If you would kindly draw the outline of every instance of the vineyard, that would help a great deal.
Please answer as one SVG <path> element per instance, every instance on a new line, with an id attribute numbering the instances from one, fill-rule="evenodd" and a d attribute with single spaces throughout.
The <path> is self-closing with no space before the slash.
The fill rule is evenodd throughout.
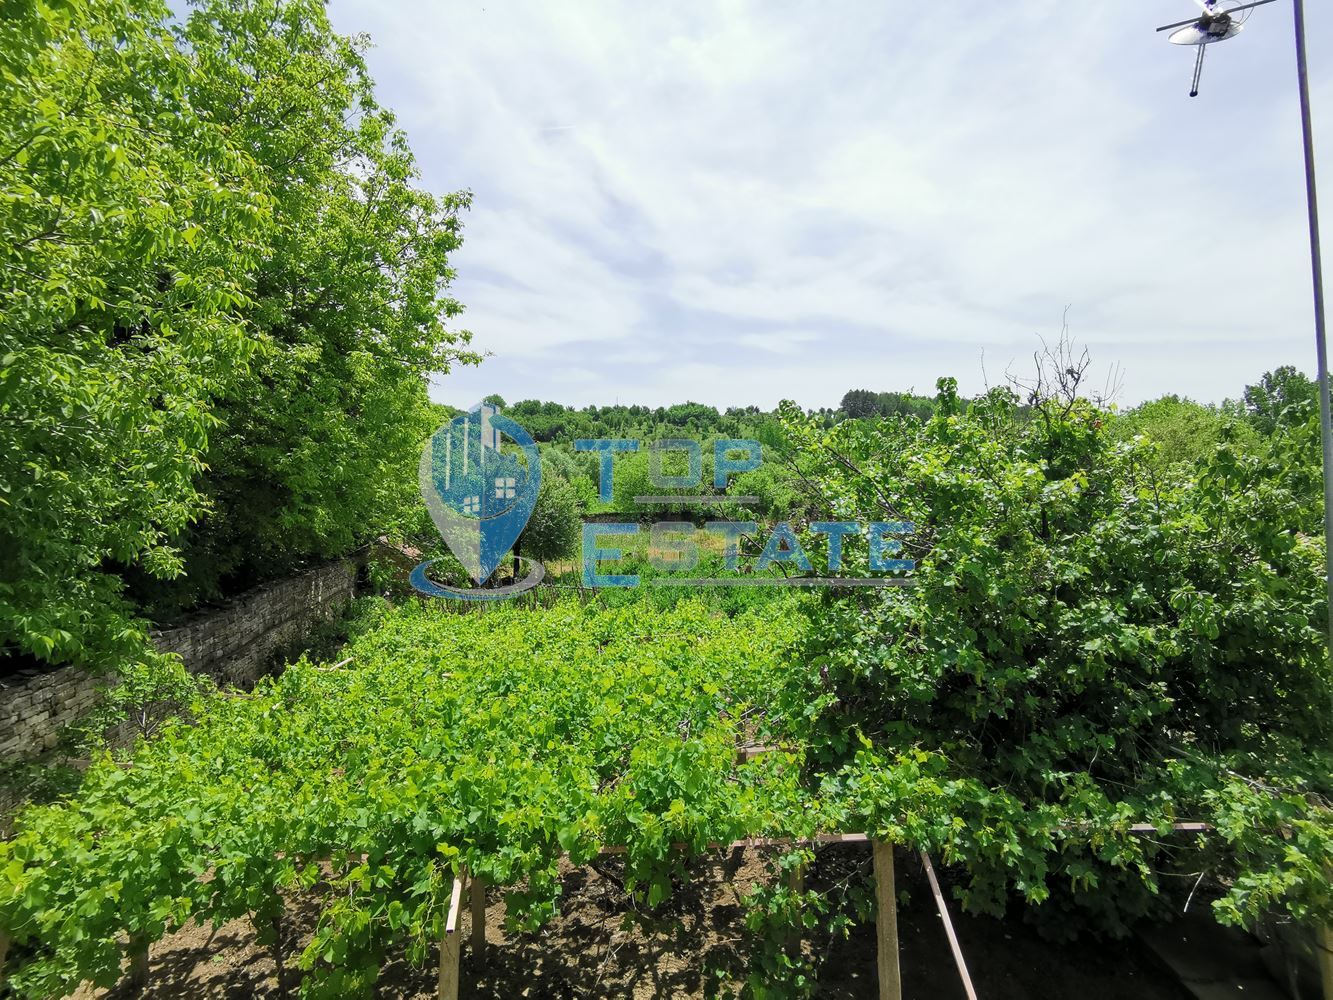
<path id="1" fill-rule="evenodd" d="M 712 844 L 758 835 L 810 835 L 819 823 L 812 796 L 801 786 L 800 753 L 774 753 L 738 765 L 738 746 L 785 737 L 785 722 L 763 708 L 787 677 L 794 632 L 777 608 L 724 621 L 699 604 L 684 603 L 672 611 L 587 609 L 573 601 L 542 613 L 503 609 L 462 618 L 418 607 L 400 610 L 348 650 L 350 661 L 339 667 L 300 663 L 247 697 L 215 697 L 195 707 L 195 725 L 175 727 L 121 765 L 104 758 L 91 769 L 77 803 L 30 812 L 18 836 L 4 846 L 2 923 L 11 930 L 12 985 L 35 994 L 60 994 L 86 979 L 110 985 L 121 975 L 125 942 L 150 943 L 186 920 L 219 922 L 247 915 L 262 932 L 279 920 L 284 894 L 322 886 L 323 912 L 318 932 L 300 960 L 312 995 L 343 996 L 369 989 L 386 955 L 404 952 L 421 963 L 441 937 L 453 879 L 460 867 L 509 892 L 514 911 L 533 924 L 551 915 L 558 859 L 586 861 L 607 844 L 625 847 L 627 887 L 651 906 L 663 901 L 683 858 Z"/>
<path id="2" fill-rule="evenodd" d="M 1030 810 L 1001 792 L 952 775 L 941 757 L 914 747 L 872 749 L 869 740 L 842 767 L 817 766 L 809 753 L 809 687 L 819 676 L 800 662 L 810 610 L 797 598 L 767 600 L 729 617 L 695 598 L 659 608 L 643 601 L 608 609 L 569 598 L 546 610 L 506 606 L 464 616 L 416 601 L 389 611 L 334 663 L 298 662 L 251 692 L 202 695 L 190 716 L 119 762 L 106 755 L 94 763 L 74 801 L 28 810 L 15 837 L 0 848 L 0 921 L 10 931 L 9 984 L 27 996 L 60 996 L 85 981 L 111 986 L 157 941 L 176 927 L 246 919 L 261 944 L 277 941 L 286 906 L 315 903 L 321 912 L 312 938 L 297 959 L 304 996 L 369 995 L 386 960 L 434 963 L 462 874 L 503 890 L 511 930 L 533 929 L 555 915 L 562 864 L 582 865 L 609 851 L 623 856 L 624 889 L 650 911 L 668 899 L 698 855 L 748 838 L 783 838 L 789 873 L 811 857 L 804 845 L 848 831 L 1018 872 L 1035 862 L 1078 885 L 1098 878 L 1083 856 L 1090 845 L 1101 864 L 1147 876 L 1164 840 L 1187 846 L 1196 834 L 1171 834 L 1174 808 L 1165 800 L 1151 820 L 1163 834 L 1147 843 L 1132 828 L 1145 818 L 1089 795 Z M 782 891 L 755 901 L 772 919 L 801 921 Z M 1028 885 L 1030 899 L 1044 898 L 1044 880 Z"/>
<path id="3" fill-rule="evenodd" d="M 947 379 L 931 420 L 821 428 L 794 409 L 783 414 L 810 486 L 834 509 L 915 521 L 916 586 L 855 595 L 804 595 L 758 587 L 681 596 L 654 589 L 500 605 L 467 615 L 412 597 L 363 624 L 335 662 L 299 661 L 247 693 L 201 686 L 178 720 L 118 758 L 102 754 L 70 798 L 20 813 L 13 838 L 0 845 L 0 925 L 9 934 L 8 983 L 29 997 L 59 996 L 82 984 L 142 979 L 148 949 L 180 926 L 247 920 L 258 943 L 277 943 L 290 906 L 320 911 L 292 969 L 308 997 L 372 995 L 385 962 L 440 963 L 442 996 L 452 998 L 463 885 L 503 891 L 507 923 L 531 931 L 557 915 L 562 871 L 612 852 L 623 862 L 623 890 L 650 913 L 680 889 L 699 855 L 740 842 L 778 843 L 781 878 L 749 898 L 746 922 L 782 936 L 822 922 L 846 934 L 854 923 L 893 912 L 891 844 L 952 867 L 954 895 L 966 910 L 1000 915 L 1015 900 L 1056 937 L 1087 931 L 1123 936 L 1136 921 L 1166 915 L 1209 872 L 1208 901 L 1219 920 L 1245 925 L 1273 913 L 1317 924 L 1330 919 L 1326 743 L 1328 682 L 1320 648 L 1317 551 L 1287 530 L 1254 531 L 1263 515 L 1298 524 L 1309 515 L 1303 478 L 1222 446 L 1188 473 L 1154 470 L 1149 445 L 1108 434 L 1104 412 L 1082 401 L 1050 399 L 1032 420 L 1002 392 L 960 411 Z M 853 904 L 801 890 L 801 873 L 821 842 L 874 841 L 879 898 Z M 808 993 L 816 980 L 788 953 L 751 972 L 752 996 Z"/>

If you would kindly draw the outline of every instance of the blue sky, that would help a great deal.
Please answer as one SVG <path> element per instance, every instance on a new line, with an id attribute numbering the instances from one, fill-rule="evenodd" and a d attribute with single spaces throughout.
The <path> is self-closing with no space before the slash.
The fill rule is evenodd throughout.
<path id="1" fill-rule="evenodd" d="M 847 388 L 930 391 L 937 376 L 954 375 L 969 394 L 1029 370 L 1038 335 L 1055 337 L 1067 305 L 1071 334 L 1090 350 L 1101 375 L 1119 365 L 1122 406 L 1169 392 L 1218 401 L 1281 363 L 1315 369 L 1290 3 L 1257 9 L 1240 38 L 1210 48 L 1200 98 L 1187 96 L 1194 50 L 1170 46 L 1154 27 L 1191 16 L 1188 0 L 1080 3 L 1034 0 L 982 5 L 699 2 L 645 4 L 331 0 L 330 13 L 339 31 L 370 33 L 369 63 L 382 101 L 398 113 L 431 190 L 473 190 L 455 289 L 485 363 L 438 379 L 433 397 L 464 406 L 489 393 L 578 404 L 619 402 L 835 405 Z M 1308 9 L 1317 146 L 1333 165 L 1333 9 L 1317 2 Z M 1328 231 L 1333 231 L 1333 167 L 1323 173 Z"/>

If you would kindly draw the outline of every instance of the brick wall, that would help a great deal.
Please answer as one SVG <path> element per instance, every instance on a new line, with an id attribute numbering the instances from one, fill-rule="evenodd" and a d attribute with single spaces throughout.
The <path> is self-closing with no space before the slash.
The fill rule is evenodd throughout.
<path id="1" fill-rule="evenodd" d="M 270 657 L 278 648 L 301 638 L 317 622 L 332 616 L 353 596 L 358 566 L 352 561 L 338 561 L 256 588 L 221 606 L 206 610 L 169 629 L 152 632 L 153 641 L 162 651 L 178 653 L 191 672 L 208 674 L 223 684 L 249 687 L 266 671 Z M 81 667 L 69 666 L 49 670 L 33 669 L 0 679 L 0 760 L 37 754 L 56 745 L 60 729 L 82 717 L 95 703 L 98 688 L 108 681 Z"/>

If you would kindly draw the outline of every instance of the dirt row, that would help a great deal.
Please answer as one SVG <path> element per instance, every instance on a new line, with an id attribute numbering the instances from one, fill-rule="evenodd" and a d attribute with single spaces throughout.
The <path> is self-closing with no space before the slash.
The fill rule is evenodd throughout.
<path id="1" fill-rule="evenodd" d="M 746 928 L 744 896 L 757 882 L 772 882 L 768 851 L 752 849 L 700 859 L 692 868 L 690 881 L 654 912 L 637 911 L 620 884 L 618 863 L 604 858 L 595 866 L 565 871 L 558 915 L 538 933 L 505 934 L 503 893 L 492 890 L 488 896 L 486 953 L 477 957 L 464 945 L 462 996 L 487 1000 L 592 998 L 703 998 L 735 996 L 772 947 Z M 1188 996 L 1172 976 L 1134 942 L 1052 944 L 1016 915 L 1006 920 L 964 915 L 953 902 L 951 911 L 978 995 L 988 1000 L 1185 1000 Z M 280 998 L 273 951 L 256 944 L 247 922 L 238 921 L 216 930 L 188 926 L 153 946 L 146 998 Z M 965 997 L 937 912 L 918 863 L 902 851 L 897 860 L 903 996 L 949 1000 Z M 859 924 L 845 937 L 819 927 L 807 932 L 801 948 L 805 966 L 817 980 L 817 997 L 877 999 L 874 925 Z M 869 878 L 869 846 L 848 844 L 822 848 L 807 875 L 806 889 L 825 892 Z M 415 968 L 400 959 L 385 966 L 376 987 L 377 996 L 415 1000 L 435 997 L 435 967 Z M 286 988 L 294 996 L 299 973 L 291 968 L 315 926 L 316 905 L 292 906 L 285 928 Z M 85 989 L 75 996 L 125 998 L 131 994 L 124 984 L 111 991 Z"/>

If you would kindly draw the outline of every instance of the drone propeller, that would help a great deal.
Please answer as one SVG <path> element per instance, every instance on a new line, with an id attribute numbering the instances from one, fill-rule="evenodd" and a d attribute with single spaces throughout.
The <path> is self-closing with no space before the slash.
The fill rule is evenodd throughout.
<path id="1" fill-rule="evenodd" d="M 1221 10 L 1207 5 L 1204 0 L 1195 0 L 1208 14 L 1219 13 L 1230 15 L 1270 3 L 1277 0 L 1257 0 Z M 1188 20 L 1170 24 L 1157 29 L 1158 32 L 1189 26 L 1199 23 L 1199 17 Z"/>

